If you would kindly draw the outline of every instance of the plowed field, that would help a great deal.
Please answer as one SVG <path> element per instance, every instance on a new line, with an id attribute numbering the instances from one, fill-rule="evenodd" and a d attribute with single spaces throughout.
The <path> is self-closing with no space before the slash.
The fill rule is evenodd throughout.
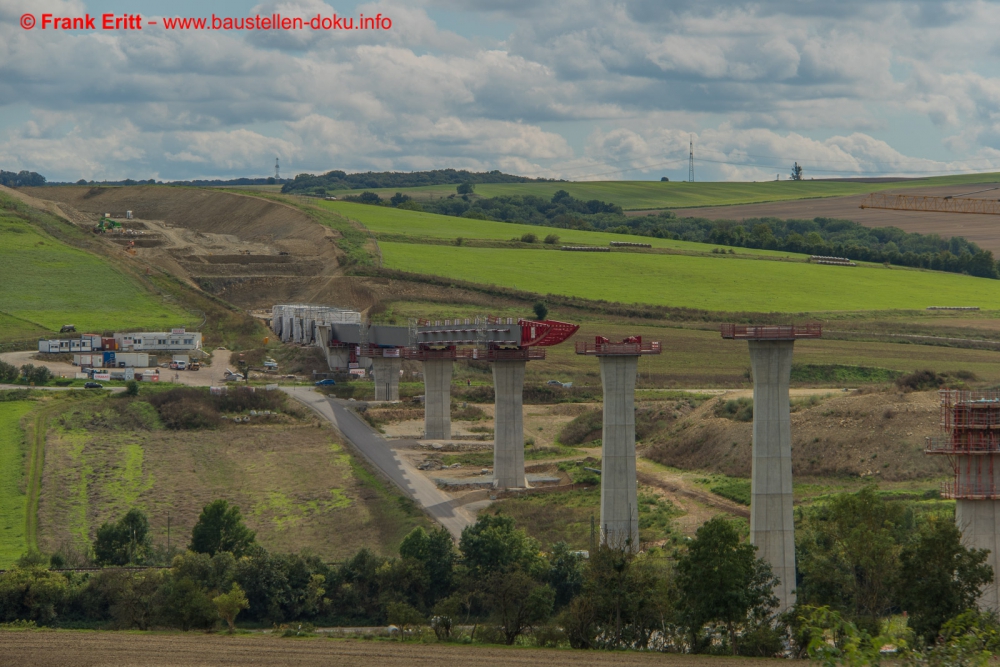
<path id="1" fill-rule="evenodd" d="M 0 662 L 23 667 L 55 667 L 66 665 L 77 667 L 113 666 L 118 667 L 257 665 L 306 667 L 363 665 L 367 667 L 460 665 L 464 667 L 492 667 L 542 665 L 549 667 L 589 667 L 647 665 L 667 665 L 671 667 L 703 666 L 723 664 L 733 666 L 775 664 L 786 661 L 705 656 L 494 647 L 409 644 L 373 641 L 314 639 L 187 634 L 156 634 L 60 632 L 0 632 Z"/>

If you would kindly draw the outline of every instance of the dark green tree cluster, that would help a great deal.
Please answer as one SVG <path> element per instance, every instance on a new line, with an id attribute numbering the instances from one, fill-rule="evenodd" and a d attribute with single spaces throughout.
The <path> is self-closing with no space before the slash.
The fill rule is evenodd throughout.
<path id="1" fill-rule="evenodd" d="M 25 383 L 32 383 L 37 386 L 45 385 L 53 376 L 50 370 L 45 366 L 35 366 L 32 364 L 26 364 L 20 367 L 20 375 Z"/>
<path id="2" fill-rule="evenodd" d="M 24 170 L 17 172 L 12 172 L 0 170 L 0 185 L 8 187 L 37 186 L 45 185 L 46 181 L 45 177 L 35 172 Z"/>
<path id="3" fill-rule="evenodd" d="M 993 580 L 993 571 L 986 562 L 988 551 L 964 548 L 952 517 L 932 515 L 918 522 L 911 509 L 902 503 L 885 500 L 874 486 L 867 486 L 857 493 L 838 495 L 825 506 L 806 516 L 798 533 L 798 604 L 829 607 L 874 636 L 878 633 L 882 619 L 895 612 L 908 612 L 910 628 L 930 642 L 936 637 L 944 622 L 972 608 L 981 589 Z"/>
<path id="4" fill-rule="evenodd" d="M 300 174 L 283 186 L 282 192 L 293 192 L 305 194 L 324 194 L 329 191 L 371 188 L 400 188 L 439 185 L 450 185 L 492 183 L 519 183 L 543 181 L 548 179 L 535 179 L 503 173 L 497 170 L 486 172 L 471 172 L 464 170 L 445 169 L 413 172 L 380 172 L 348 173 L 337 169 L 318 176 L 311 174 Z"/>

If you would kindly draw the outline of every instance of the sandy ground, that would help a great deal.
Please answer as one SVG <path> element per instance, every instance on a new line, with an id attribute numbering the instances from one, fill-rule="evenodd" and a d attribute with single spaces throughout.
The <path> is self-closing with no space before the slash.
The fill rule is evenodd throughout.
<path id="1" fill-rule="evenodd" d="M 240 636 L 188 634 L 144 634 L 105 632 L 0 632 L 0 663 L 25 667 L 112 667 L 130 667 L 254 665 L 316 667 L 365 665 L 369 667 L 461 665 L 465 667 L 493 667 L 539 665 L 551 667 L 583 667 L 649 665 L 692 666 L 777 664 L 779 660 L 677 655 L 476 646 L 407 644 L 386 641 L 334 640 L 324 638 L 288 639 L 266 636 Z"/>
<path id="2" fill-rule="evenodd" d="M 224 384 L 224 376 L 229 360 L 230 352 L 226 350 L 213 350 L 212 355 L 212 365 L 203 365 L 198 371 L 173 371 L 166 369 L 160 368 L 161 381 L 169 381 L 192 386 L 218 386 Z M 41 361 L 31 358 L 37 353 L 33 351 L 21 351 L 0 354 L 1 360 L 19 367 L 25 364 L 44 365 L 55 375 L 72 378 L 80 369 L 69 363 L 61 362 Z"/>

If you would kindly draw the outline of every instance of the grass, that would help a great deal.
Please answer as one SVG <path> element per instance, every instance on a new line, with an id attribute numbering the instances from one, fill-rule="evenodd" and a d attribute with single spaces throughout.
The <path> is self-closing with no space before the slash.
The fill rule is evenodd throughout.
<path id="1" fill-rule="evenodd" d="M 900 371 L 877 367 L 851 366 L 840 364 L 793 364 L 791 370 L 791 379 L 795 382 L 834 384 L 890 383 L 901 375 Z"/>
<path id="2" fill-rule="evenodd" d="M 647 242 L 655 248 L 687 252 L 705 253 L 718 246 L 694 242 L 648 237 L 636 237 L 605 232 L 592 232 L 513 223 L 479 220 L 346 202 L 320 201 L 318 206 L 362 223 L 374 233 L 395 241 L 402 237 L 429 240 L 468 240 L 507 241 L 531 233 L 539 237 L 536 247 L 546 247 L 541 241 L 551 232 L 559 237 L 559 245 L 606 245 L 613 241 Z M 805 255 L 793 253 L 743 248 L 733 248 L 737 254 L 787 258 L 805 259 Z"/>
<path id="3" fill-rule="evenodd" d="M 188 323 L 192 316 L 177 307 L 163 303 L 160 298 L 140 286 L 105 260 L 80 249 L 62 243 L 22 218 L 8 211 L 0 211 L 0 306 L 0 340 L 11 340 L 58 330 L 65 324 L 74 324 L 78 331 L 102 331 L 127 329 L 160 330 Z"/>
<path id="4" fill-rule="evenodd" d="M 387 268 L 536 292 L 623 303 L 636 303 L 717 311 L 798 312 L 922 309 L 937 304 L 978 306 L 984 309 L 1000 309 L 1000 281 L 936 272 L 874 266 L 843 267 L 716 256 L 661 255 L 620 253 L 571 253 L 382 242 L 381 247 Z"/>
<path id="5" fill-rule="evenodd" d="M 475 186 L 475 194 L 482 197 L 492 197 L 504 195 L 534 195 L 550 199 L 557 190 L 566 190 L 574 197 L 585 200 L 595 199 L 615 203 L 630 210 L 730 205 L 824 197 L 858 195 L 888 189 L 911 188 L 995 182 L 1000 179 L 999 174 L 973 174 L 939 177 L 890 183 L 866 183 L 823 180 L 813 181 L 767 181 L 756 183 L 732 182 L 704 182 L 700 183 L 643 181 L 603 181 L 503 184 L 480 184 Z M 456 185 L 410 188 L 388 188 L 372 190 L 384 197 L 390 197 L 399 190 L 419 200 L 446 197 L 456 193 Z M 337 197 L 360 193 L 365 190 L 336 192 Z"/>
<path id="6" fill-rule="evenodd" d="M 24 430 L 20 426 L 21 421 L 37 404 L 32 401 L 11 401 L 0 403 L 0 568 L 7 568 L 27 550 L 27 515 L 28 499 L 24 484 L 25 472 L 25 460 L 27 449 Z"/>

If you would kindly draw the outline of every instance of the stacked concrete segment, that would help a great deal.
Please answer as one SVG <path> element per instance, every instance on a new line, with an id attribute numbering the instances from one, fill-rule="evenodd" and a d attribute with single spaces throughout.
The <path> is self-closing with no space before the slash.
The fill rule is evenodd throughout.
<path id="1" fill-rule="evenodd" d="M 599 356 L 604 398 L 602 438 L 601 521 L 601 542 L 617 548 L 627 548 L 636 552 L 639 547 L 635 441 L 635 419 L 634 392 L 636 380 L 638 356 Z"/>
<path id="2" fill-rule="evenodd" d="M 375 386 L 375 401 L 399 401 L 399 382 L 402 360 L 398 357 L 372 357 L 372 368 Z"/>
<path id="3" fill-rule="evenodd" d="M 767 561 L 780 581 L 774 592 L 779 600 L 779 612 L 794 606 L 796 581 L 789 397 L 789 386 L 794 340 L 749 340 L 749 346 L 754 383 L 750 540 L 758 549 L 757 555 Z"/>
<path id="4" fill-rule="evenodd" d="M 425 438 L 446 440 L 451 439 L 451 404 L 450 393 L 453 370 L 453 362 L 449 359 L 428 359 L 423 362 L 423 369 L 425 388 Z"/>
<path id="5" fill-rule="evenodd" d="M 525 488 L 523 413 L 523 389 L 526 360 L 498 360 L 493 363 L 493 371 L 495 395 L 495 414 L 494 467 L 493 484 L 495 488 Z"/>

